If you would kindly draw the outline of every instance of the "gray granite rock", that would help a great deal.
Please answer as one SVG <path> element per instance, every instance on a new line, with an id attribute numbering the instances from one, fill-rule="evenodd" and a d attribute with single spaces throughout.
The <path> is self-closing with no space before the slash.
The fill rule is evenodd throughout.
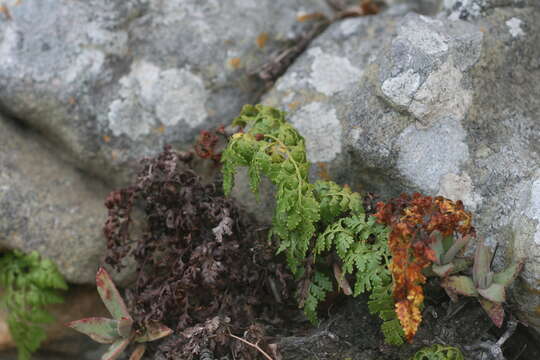
<path id="1" fill-rule="evenodd" d="M 108 191 L 101 183 L 91 179 L 71 166 L 58 159 L 58 155 L 35 133 L 15 126 L 12 122 L 0 116 L 0 248 L 16 248 L 25 251 L 35 250 L 54 261 L 68 281 L 78 283 L 89 283 L 94 282 L 96 270 L 107 247 L 101 231 L 107 213 L 103 203 Z"/>
<path id="2" fill-rule="evenodd" d="M 0 103 L 3 111 L 40 130 L 68 152 L 77 166 L 116 183 L 122 183 L 127 177 L 118 177 L 138 159 L 161 150 L 164 144 L 173 143 L 179 147 L 190 146 L 199 130 L 228 122 L 237 114 L 243 104 L 256 101 L 263 85 L 247 74 L 269 59 L 270 54 L 287 46 L 290 41 L 308 28 L 310 21 L 300 22 L 298 16 L 315 12 L 331 13 L 324 0 L 277 0 L 273 1 L 237 0 L 224 2 L 217 0 L 172 0 L 164 1 L 130 0 L 122 1 L 88 0 L 58 1 L 54 0 L 32 1 L 6 0 L 5 4 L 11 16 L 0 15 Z"/>
<path id="3" fill-rule="evenodd" d="M 400 19 L 391 16 L 351 19 L 334 24 L 313 43 L 264 98 L 264 102 L 289 111 L 289 119 L 305 135 L 310 159 L 315 163 L 313 177 L 321 176 L 319 169 L 324 168 L 334 180 L 387 197 L 414 191 L 462 200 L 474 214 L 478 233 L 493 247 L 500 245 L 495 267 L 500 268 L 514 259 L 526 257 L 525 269 L 516 283 L 513 301 L 518 302 L 521 318 L 540 331 L 540 118 L 540 9 L 527 2 L 485 2 L 483 10 L 463 21 L 446 12 L 434 18 L 410 14 Z"/>

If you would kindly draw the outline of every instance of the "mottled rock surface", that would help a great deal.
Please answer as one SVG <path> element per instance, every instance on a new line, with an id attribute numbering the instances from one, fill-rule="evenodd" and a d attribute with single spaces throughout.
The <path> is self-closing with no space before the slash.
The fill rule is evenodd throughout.
<path id="1" fill-rule="evenodd" d="M 73 167 L 60 160 L 58 154 L 34 132 L 21 128 L 0 116 L 0 247 L 20 249 L 24 251 L 37 250 L 40 254 L 53 260 L 69 282 L 88 283 L 94 281 L 96 271 L 106 248 L 105 240 L 102 236 L 101 231 L 107 212 L 102 202 L 108 191 L 101 183 L 91 179 Z"/>
<path id="2" fill-rule="evenodd" d="M 228 122 L 237 114 L 243 104 L 256 101 L 263 86 L 247 74 L 268 60 L 270 54 L 286 46 L 310 26 L 310 21 L 299 22 L 298 17 L 315 12 L 331 13 L 324 0 L 286 0 L 264 1 L 249 0 L 219 1 L 180 0 L 158 1 L 136 0 L 119 1 L 91 0 L 59 1 L 55 0 L 29 1 L 4 1 L 10 15 L 0 17 L 0 103 L 3 111 L 42 131 L 64 148 L 79 167 L 118 184 L 127 179 L 118 175 L 129 171 L 136 160 L 161 150 L 164 144 L 173 143 L 180 147 L 190 145 L 199 130 Z"/>

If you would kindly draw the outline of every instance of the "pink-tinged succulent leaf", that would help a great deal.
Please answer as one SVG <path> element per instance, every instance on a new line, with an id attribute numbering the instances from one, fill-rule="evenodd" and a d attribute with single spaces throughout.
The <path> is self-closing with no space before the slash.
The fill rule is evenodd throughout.
<path id="1" fill-rule="evenodd" d="M 457 240 L 454 241 L 452 245 L 446 252 L 443 256 L 442 258 L 442 262 L 443 264 L 447 264 L 451 262 L 459 252 L 469 241 L 471 237 L 468 235 L 464 236 L 460 236 Z"/>
<path id="2" fill-rule="evenodd" d="M 132 319 L 122 298 L 120 294 L 109 275 L 104 268 L 99 268 L 96 277 L 97 290 L 105 305 L 108 310 L 114 318 L 118 320 L 122 318 L 127 318 Z"/>
<path id="3" fill-rule="evenodd" d="M 478 296 L 478 293 L 471 278 L 464 276 L 451 276 L 444 279 L 441 284 L 449 293 L 449 295 L 453 300 L 455 299 L 450 293 L 454 294 L 458 294 L 466 296 Z"/>
<path id="4" fill-rule="evenodd" d="M 435 254 L 435 259 L 434 263 L 439 265 L 443 265 L 442 260 L 444 253 L 443 238 L 441 233 L 437 230 L 433 231 L 432 236 L 433 241 L 431 242 L 429 246 L 433 251 Z"/>
<path id="5" fill-rule="evenodd" d="M 129 360 L 140 360 L 144 354 L 146 349 L 146 345 L 143 344 L 139 344 L 133 352 L 130 357 Z"/>
<path id="6" fill-rule="evenodd" d="M 473 277 L 476 287 L 481 288 L 487 288 L 490 284 L 487 277 L 490 271 L 491 258 L 492 258 L 490 250 L 485 245 L 482 241 L 477 246 L 474 259 L 473 270 Z"/>
<path id="7" fill-rule="evenodd" d="M 446 277 L 452 272 L 454 268 L 454 264 L 450 263 L 451 264 L 441 265 L 433 264 L 432 267 L 433 272 L 442 278 Z"/>
<path id="8" fill-rule="evenodd" d="M 129 337 L 132 331 L 133 319 L 124 317 L 120 319 L 119 318 L 117 328 L 118 330 L 118 334 L 122 337 L 126 338 Z"/>
<path id="9" fill-rule="evenodd" d="M 505 301 L 505 289 L 503 285 L 492 283 L 488 288 L 484 289 L 478 289 L 478 293 L 484 298 L 493 302 L 501 303 Z"/>
<path id="10" fill-rule="evenodd" d="M 66 324 L 68 327 L 85 334 L 95 341 L 104 344 L 110 344 L 117 340 L 120 336 L 118 333 L 117 328 L 118 322 L 112 319 L 97 317 L 93 317 L 74 321 Z"/>
<path id="11" fill-rule="evenodd" d="M 101 360 L 114 360 L 118 358 L 130 343 L 130 339 L 128 338 L 121 338 L 123 339 L 118 340 L 111 345 L 108 350 L 101 358 Z"/>
<path id="12" fill-rule="evenodd" d="M 158 323 L 150 323 L 146 325 L 146 332 L 140 336 L 136 337 L 135 340 L 137 342 L 148 342 L 156 340 L 169 335 L 174 331 L 162 324 Z"/>
<path id="13" fill-rule="evenodd" d="M 503 307 L 501 303 L 496 303 L 483 298 L 479 298 L 479 301 L 482 307 L 486 312 L 492 321 L 497 327 L 501 328 L 504 318 L 504 311 Z"/>
<path id="14" fill-rule="evenodd" d="M 521 270 L 523 266 L 523 260 L 512 264 L 500 273 L 495 274 L 493 278 L 493 282 L 501 285 L 505 287 L 509 286 L 515 279 Z"/>

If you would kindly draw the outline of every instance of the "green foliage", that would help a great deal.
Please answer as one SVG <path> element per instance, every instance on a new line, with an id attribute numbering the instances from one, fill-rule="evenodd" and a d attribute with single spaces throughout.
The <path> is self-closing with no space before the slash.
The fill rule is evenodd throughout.
<path id="1" fill-rule="evenodd" d="M 7 322 L 11 335 L 17 346 L 19 360 L 29 360 L 31 355 L 38 348 L 47 335 L 41 325 L 52 322 L 54 318 L 43 308 L 48 304 L 63 303 L 63 298 L 57 290 L 67 290 L 67 285 L 53 262 L 47 259 L 41 259 L 37 252 L 26 254 L 15 250 L 0 256 L 0 286 L 4 291 L 4 295 L 0 300 L 0 305 L 6 308 L 8 316 Z"/>
<path id="2" fill-rule="evenodd" d="M 222 156 L 225 194 L 229 194 L 234 184 L 234 175 L 238 167 L 247 165 L 251 190 L 257 194 L 262 174 L 266 175 L 276 187 L 276 211 L 273 218 L 272 234 L 277 235 L 281 241 L 278 252 L 285 252 L 290 269 L 295 275 L 299 275 L 299 267 L 305 259 L 309 248 L 309 243 L 316 230 L 316 224 L 320 218 L 319 204 L 315 198 L 313 185 L 308 182 L 309 163 L 307 162 L 304 138 L 290 125 L 285 122 L 285 113 L 269 107 L 259 105 L 255 106 L 245 105 L 239 117 L 234 120 L 233 125 L 248 126 L 247 132 L 234 134 Z"/>
<path id="3" fill-rule="evenodd" d="M 374 289 L 370 295 L 368 305 L 369 312 L 374 315 L 378 314 L 383 321 L 381 327 L 386 343 L 393 345 L 403 345 L 405 334 L 395 311 L 395 302 L 392 296 L 391 283 L 387 282 L 385 285 Z"/>
<path id="4" fill-rule="evenodd" d="M 461 352 L 458 348 L 450 346 L 434 345 L 433 346 L 424 348 L 417 352 L 410 360 L 463 360 L 464 358 Z"/>
<path id="5" fill-rule="evenodd" d="M 329 225 L 323 233 L 318 236 L 315 246 L 314 253 L 318 255 L 326 251 L 335 250 L 343 264 L 342 274 L 355 274 L 354 296 L 380 287 L 390 281 L 390 274 L 386 266 L 389 254 L 386 241 L 388 233 L 386 227 L 376 223 L 374 217 L 367 217 L 363 213 L 340 219 Z"/>
<path id="6" fill-rule="evenodd" d="M 304 308 L 304 312 L 309 320 L 313 323 L 317 323 L 317 308 L 319 303 L 325 300 L 327 293 L 333 290 L 333 286 L 332 281 L 327 275 L 321 272 L 317 271 L 314 276 L 309 288 L 309 291 L 305 301 Z"/>
<path id="7" fill-rule="evenodd" d="M 359 215 L 365 213 L 362 204 L 362 199 L 359 193 L 354 192 L 353 193 L 349 187 L 343 187 L 331 181 L 317 181 L 314 185 L 314 190 L 316 199 L 319 203 L 320 207 L 321 221 L 324 226 L 326 226 L 332 223 L 338 218 L 347 214 L 347 213 Z"/>
<path id="8" fill-rule="evenodd" d="M 332 275 L 342 288 L 350 288 L 346 279 L 347 275 L 355 275 L 354 297 L 366 291 L 376 291 L 390 283 L 391 279 L 388 269 L 389 253 L 387 246 L 388 231 L 385 226 L 376 223 L 376 219 L 365 214 L 361 195 L 330 181 L 317 181 L 314 185 L 308 182 L 309 165 L 307 159 L 304 138 L 290 125 L 285 122 L 285 113 L 263 105 L 249 106 L 244 107 L 239 117 L 232 124 L 246 129 L 232 136 L 222 156 L 225 194 L 229 194 L 234 184 L 234 176 L 238 167 L 247 167 L 251 190 L 258 194 L 261 175 L 266 175 L 276 187 L 276 209 L 270 234 L 277 235 L 280 241 L 278 252 L 285 251 L 291 271 L 299 278 L 306 277 L 306 273 L 312 274 L 309 284 L 300 294 L 300 302 L 309 321 L 316 322 L 318 304 L 324 300 L 328 292 L 337 290 L 332 279 Z M 389 339 L 397 343 L 396 336 L 401 342 L 399 322 L 392 308 L 393 317 L 383 324 Z M 328 259 L 333 263 L 334 274 L 328 267 Z"/>

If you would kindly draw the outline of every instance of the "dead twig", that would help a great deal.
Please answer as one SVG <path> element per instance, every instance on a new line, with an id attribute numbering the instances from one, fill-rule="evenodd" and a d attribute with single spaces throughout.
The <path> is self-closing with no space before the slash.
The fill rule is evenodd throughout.
<path id="1" fill-rule="evenodd" d="M 256 344 L 254 344 L 244 339 L 234 335 L 229 331 L 229 336 L 238 340 L 254 348 L 262 354 L 265 358 L 269 360 L 273 360 L 271 356 L 269 355 Z"/>
<path id="2" fill-rule="evenodd" d="M 517 325 L 517 321 L 513 318 L 508 321 L 506 330 L 503 334 L 498 341 L 494 342 L 489 340 L 485 341 L 481 341 L 475 344 L 468 346 L 464 346 L 464 349 L 469 351 L 480 350 L 484 350 L 487 354 L 491 356 L 491 359 L 496 360 L 506 360 L 503 354 L 502 345 L 512 336 L 516 329 Z"/>

